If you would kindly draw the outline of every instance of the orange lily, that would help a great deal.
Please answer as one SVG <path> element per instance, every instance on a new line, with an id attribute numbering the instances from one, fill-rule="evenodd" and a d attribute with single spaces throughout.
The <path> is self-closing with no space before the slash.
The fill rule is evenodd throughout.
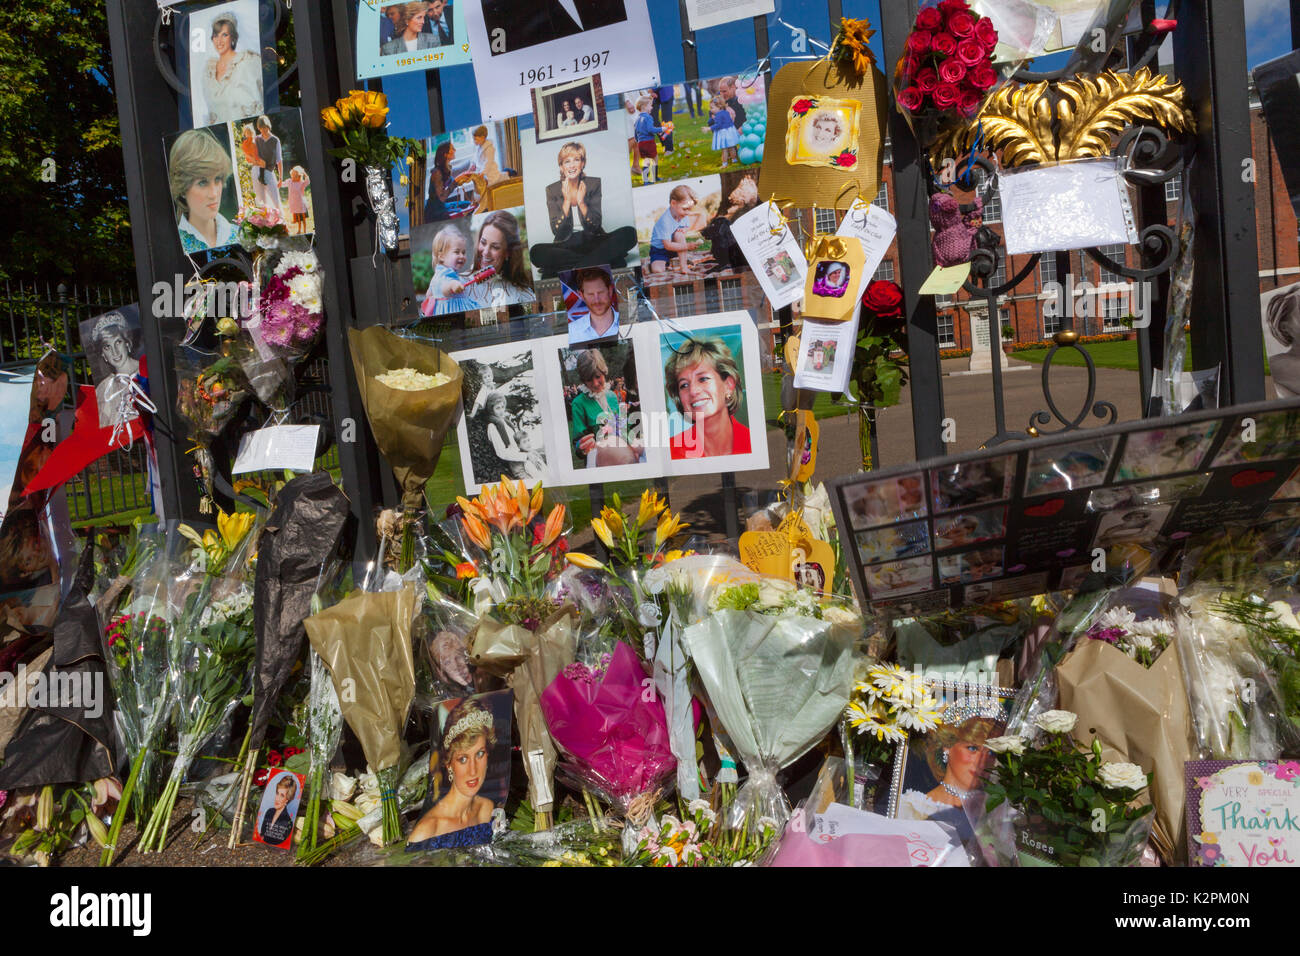
<path id="1" fill-rule="evenodd" d="M 524 482 L 521 478 L 515 483 L 507 486 L 512 493 L 517 507 L 525 524 L 529 523 L 536 513 L 531 511 L 531 496 Z"/>
<path id="2" fill-rule="evenodd" d="M 557 539 L 563 528 L 563 523 L 566 511 L 565 505 L 561 503 L 556 505 L 548 515 L 540 544 L 543 548 L 548 547 Z"/>
<path id="3" fill-rule="evenodd" d="M 461 519 L 463 527 L 466 533 L 473 542 L 485 550 L 491 550 L 491 538 L 487 526 L 477 516 L 466 513 Z"/>
<path id="4" fill-rule="evenodd" d="M 605 567 L 600 561 L 591 556 L 581 552 L 568 552 L 566 558 L 568 562 L 581 568 L 595 570 L 600 570 Z"/>
<path id="5" fill-rule="evenodd" d="M 485 517 L 476 500 L 470 500 L 458 495 L 456 501 L 464 513 L 473 515 L 477 517 L 481 520 Z"/>
<path id="6" fill-rule="evenodd" d="M 541 483 L 539 482 L 533 491 L 529 506 L 529 522 L 541 511 L 543 504 L 543 488 Z"/>

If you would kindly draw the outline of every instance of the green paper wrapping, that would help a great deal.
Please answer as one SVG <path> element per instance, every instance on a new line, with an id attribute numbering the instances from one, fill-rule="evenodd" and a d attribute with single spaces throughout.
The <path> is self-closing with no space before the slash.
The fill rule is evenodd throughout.
<path id="1" fill-rule="evenodd" d="M 435 471 L 446 434 L 453 421 L 461 395 L 462 373 L 458 364 L 444 351 L 397 336 L 383 326 L 373 326 L 364 330 L 348 329 L 349 343 L 359 392 L 378 447 L 390 464 L 403 491 L 403 505 L 408 511 L 420 508 L 423 502 L 423 487 Z M 440 372 L 451 376 L 451 381 L 434 388 L 410 391 L 391 388 L 378 381 L 376 376 L 400 368 L 412 368 L 430 376 Z"/>
<path id="2" fill-rule="evenodd" d="M 490 619 L 482 620 L 470 638 L 470 654 L 473 664 L 505 679 L 514 693 L 515 718 L 519 733 L 525 768 L 529 777 L 529 800 L 535 811 L 551 811 L 553 804 L 553 784 L 556 750 L 541 710 L 540 695 L 575 657 L 577 610 L 566 605 L 549 618 L 534 633 L 518 625 L 506 624 Z M 541 751 L 541 766 L 535 768 L 529 754 Z"/>
<path id="3" fill-rule="evenodd" d="M 355 592 L 340 603 L 306 619 L 305 624 L 311 646 L 329 666 L 344 717 L 357 736 L 370 766 L 376 772 L 397 766 L 400 759 L 400 741 L 415 689 L 414 662 L 411 628 L 418 595 L 410 583 L 397 592 Z"/>

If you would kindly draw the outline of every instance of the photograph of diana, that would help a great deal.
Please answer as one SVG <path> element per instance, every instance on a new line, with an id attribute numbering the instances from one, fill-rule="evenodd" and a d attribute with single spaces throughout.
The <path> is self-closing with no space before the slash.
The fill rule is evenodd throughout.
<path id="1" fill-rule="evenodd" d="M 379 39 L 381 56 L 399 55 L 449 45 L 454 42 L 454 31 L 451 14 L 446 0 L 434 0 L 430 2 L 398 2 L 381 7 Z"/>
<path id="2" fill-rule="evenodd" d="M 268 780 L 257 813 L 254 835 L 255 841 L 279 848 L 288 848 L 292 840 L 295 818 L 299 807 L 305 776 L 282 769 L 272 774 Z"/>
<path id="3" fill-rule="evenodd" d="M 141 387 L 145 386 L 142 364 L 144 350 L 138 306 L 133 304 L 83 321 L 79 329 L 95 389 L 101 427 L 138 417 L 132 393 L 132 382 Z"/>
<path id="4" fill-rule="evenodd" d="M 665 332 L 660 340 L 665 360 L 665 383 L 671 409 L 676 408 L 682 427 L 673 430 L 669 456 L 674 460 L 748 454 L 752 447 L 743 376 L 740 367 L 739 329 L 705 329 L 686 338 Z"/>
<path id="5" fill-rule="evenodd" d="M 621 129 L 607 129 L 565 141 L 557 147 L 555 142 L 535 143 L 530 136 L 521 137 L 524 167 L 539 172 L 524 177 L 525 206 L 530 235 L 529 257 L 540 278 L 553 278 L 562 270 L 603 265 L 618 269 L 639 264 L 632 192 L 625 153 L 626 141 Z M 556 168 L 556 178 L 552 181 L 541 171 Z"/>
<path id="6" fill-rule="evenodd" d="M 315 232 L 309 179 L 304 166 L 307 160 L 300 109 L 294 108 L 249 117 L 233 123 L 233 137 L 239 142 L 234 152 L 240 212 L 275 213 L 288 228 L 291 235 L 303 235 Z"/>
<path id="7" fill-rule="evenodd" d="M 184 251 L 188 254 L 223 248 L 236 242 L 238 232 L 232 221 L 238 213 L 238 195 L 232 184 L 232 164 L 228 124 L 219 124 L 208 128 L 185 131 L 168 138 L 168 175 L 179 237 Z"/>
<path id="8" fill-rule="evenodd" d="M 992 763 L 992 754 L 985 745 L 986 740 L 1003 735 L 1006 725 L 1013 691 L 988 687 L 971 689 L 942 708 L 940 726 L 926 735 L 913 734 L 902 744 L 895 760 L 894 789 L 895 817 L 907 820 L 928 820 L 954 828 L 963 842 L 974 835 L 963 802 L 984 786 L 986 772 Z"/>
<path id="9" fill-rule="evenodd" d="M 440 702 L 435 709 L 427 795 L 424 812 L 407 837 L 407 851 L 421 851 L 473 846 L 491 841 L 494 812 L 504 805 L 509 786 L 511 729 L 513 694 L 509 689 Z"/>
<path id="10" fill-rule="evenodd" d="M 1295 284 L 1269 292 L 1261 296 L 1265 346 L 1277 398 L 1288 398 L 1300 396 L 1300 284 Z"/>
<path id="11" fill-rule="evenodd" d="M 188 42 L 183 45 L 189 50 L 191 105 L 194 126 L 199 127 L 228 122 L 264 112 L 263 68 L 260 53 L 261 45 L 258 0 L 237 0 L 195 11 L 188 16 Z"/>

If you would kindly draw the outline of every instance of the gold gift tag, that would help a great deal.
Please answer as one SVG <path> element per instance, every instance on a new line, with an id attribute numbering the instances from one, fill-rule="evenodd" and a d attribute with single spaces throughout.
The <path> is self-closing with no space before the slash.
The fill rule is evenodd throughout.
<path id="1" fill-rule="evenodd" d="M 804 483 L 810 480 L 815 470 L 819 439 L 819 427 L 812 410 L 801 409 L 796 412 L 796 427 L 794 441 L 794 451 L 790 471 L 791 481 Z"/>
<path id="2" fill-rule="evenodd" d="M 854 316 L 858 302 L 856 293 L 865 267 L 865 255 L 860 240 L 855 237 L 835 236 L 817 236 L 809 242 L 807 251 L 808 267 L 805 283 L 803 317 L 827 321 L 846 321 Z"/>

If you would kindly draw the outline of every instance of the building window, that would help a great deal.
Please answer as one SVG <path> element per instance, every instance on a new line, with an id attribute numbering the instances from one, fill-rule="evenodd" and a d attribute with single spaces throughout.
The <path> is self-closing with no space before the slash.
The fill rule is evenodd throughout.
<path id="1" fill-rule="evenodd" d="M 1004 306 L 999 309 L 998 317 L 999 319 L 999 333 L 1002 337 L 1003 342 L 1008 343 L 1016 341 L 1016 333 L 1011 321 L 1011 314 L 1009 308 Z"/>
<path id="2" fill-rule="evenodd" d="M 1040 290 L 1045 290 L 1048 286 L 1057 282 L 1057 271 L 1056 254 L 1053 252 L 1043 253 L 1039 261 Z"/>
<path id="3" fill-rule="evenodd" d="M 1117 264 L 1126 264 L 1126 252 L 1127 246 L 1123 244 L 1113 244 L 1097 248 L 1099 252 Z M 1099 264 L 1100 284 L 1113 283 L 1122 283 L 1128 280 L 1124 277 L 1111 271 Z"/>
<path id="4" fill-rule="evenodd" d="M 1042 325 L 1045 336 L 1051 336 L 1060 331 L 1062 327 L 1061 318 L 1061 308 L 1058 306 L 1052 310 L 1056 313 L 1049 316 L 1048 311 L 1048 301 L 1040 302 L 1040 311 L 1042 318 Z"/>
<path id="5" fill-rule="evenodd" d="M 1165 197 L 1167 201 L 1178 201 L 1181 197 L 1181 179 L 1177 177 L 1165 182 L 1164 186 L 1165 192 Z"/>
<path id="6" fill-rule="evenodd" d="M 888 189 L 887 182 L 881 181 L 877 194 L 872 204 L 888 212 L 890 211 Z"/>
<path id="7" fill-rule="evenodd" d="M 673 286 L 673 296 L 676 316 L 681 317 L 692 315 L 694 311 L 693 307 L 695 292 L 692 284 Z"/>
<path id="8" fill-rule="evenodd" d="M 940 348 L 956 348 L 954 321 L 954 313 L 950 311 L 937 313 L 937 330 L 938 344 Z"/>
<path id="9" fill-rule="evenodd" d="M 987 282 L 987 288 L 994 288 L 1003 284 L 1006 282 L 1006 255 L 998 255 L 997 260 L 997 266 L 994 273 L 990 276 Z"/>
<path id="10" fill-rule="evenodd" d="M 721 303 L 723 311 L 744 310 L 742 287 L 742 280 L 738 278 L 720 280 Z"/>
<path id="11" fill-rule="evenodd" d="M 895 265 L 892 259 L 883 259 L 873 276 L 871 281 L 893 281 L 895 278 Z"/>
<path id="12" fill-rule="evenodd" d="M 1100 294 L 1103 323 L 1103 331 L 1109 333 L 1126 331 L 1122 319 L 1126 314 L 1126 300 L 1123 296 Z"/>
<path id="13" fill-rule="evenodd" d="M 1001 222 L 1000 198 L 996 186 L 986 192 L 985 187 L 988 175 L 982 168 L 978 167 L 974 171 L 974 177 L 979 190 L 979 194 L 984 201 L 983 216 L 983 223 L 988 224 Z"/>
<path id="14" fill-rule="evenodd" d="M 816 233 L 834 233 L 838 226 L 835 209 L 817 208 L 815 211 L 815 219 L 814 224 Z"/>

